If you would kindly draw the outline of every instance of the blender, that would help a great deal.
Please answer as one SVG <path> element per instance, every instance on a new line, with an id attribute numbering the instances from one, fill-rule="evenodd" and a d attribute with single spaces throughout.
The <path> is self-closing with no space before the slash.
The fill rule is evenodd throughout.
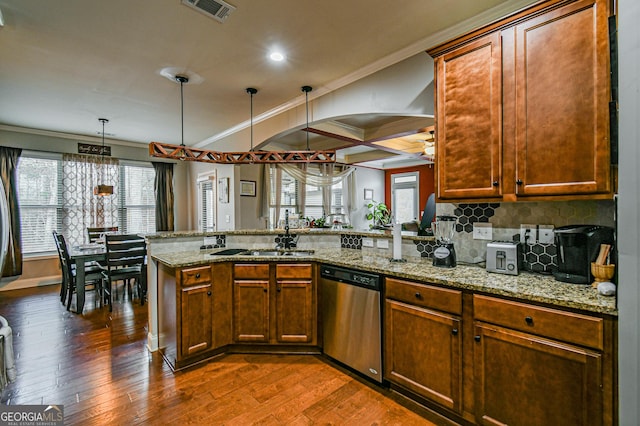
<path id="1" fill-rule="evenodd" d="M 452 240 L 455 230 L 455 226 L 457 218 L 454 216 L 447 216 L 445 215 L 436 217 L 434 234 L 436 238 L 437 245 L 434 251 L 433 258 L 433 265 L 439 267 L 456 267 L 456 256 Z"/>

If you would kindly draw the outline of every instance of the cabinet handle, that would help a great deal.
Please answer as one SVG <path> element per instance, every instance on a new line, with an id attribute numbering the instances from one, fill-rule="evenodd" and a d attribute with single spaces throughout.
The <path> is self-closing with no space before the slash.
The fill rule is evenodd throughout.
<path id="1" fill-rule="evenodd" d="M 520 179 L 517 179 L 516 182 L 517 185 L 522 185 L 523 183 L 524 182 Z"/>
<path id="2" fill-rule="evenodd" d="M 452 335 L 457 336 L 458 334 L 458 330 L 459 329 L 455 328 L 453 329 L 452 330 Z"/>
<path id="3" fill-rule="evenodd" d="M 422 297 L 420 292 L 416 292 L 415 295 L 415 296 L 417 299 L 421 299 Z"/>
<path id="4" fill-rule="evenodd" d="M 208 291 L 207 294 L 207 296 L 211 296 L 212 292 L 210 291 Z"/>
<path id="5" fill-rule="evenodd" d="M 200 278 L 200 273 L 196 273 L 195 278 L 198 279 Z"/>
<path id="6" fill-rule="evenodd" d="M 528 316 L 526 317 L 525 318 L 525 322 L 529 325 L 533 325 L 533 318 L 529 316 Z"/>
<path id="7" fill-rule="evenodd" d="M 281 291 L 281 287 L 278 287 L 277 290 L 277 292 L 280 292 Z"/>
<path id="8" fill-rule="evenodd" d="M 475 337 L 474 335 L 474 339 L 476 342 L 480 342 L 481 338 L 481 336 L 480 335 L 476 335 Z"/>
<path id="9" fill-rule="evenodd" d="M 497 181 L 493 181 L 492 184 L 494 187 L 498 187 L 499 186 L 499 182 Z"/>

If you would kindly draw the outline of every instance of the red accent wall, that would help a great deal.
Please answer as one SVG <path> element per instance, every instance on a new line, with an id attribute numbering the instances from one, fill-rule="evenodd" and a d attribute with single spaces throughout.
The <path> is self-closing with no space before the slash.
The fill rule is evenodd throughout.
<path id="1" fill-rule="evenodd" d="M 385 170 L 385 203 L 393 212 L 394 208 L 391 204 L 391 175 L 395 174 L 419 171 L 419 213 L 423 212 L 428 196 L 435 191 L 434 178 L 435 165 L 424 165 L 422 166 L 408 167 Z"/>

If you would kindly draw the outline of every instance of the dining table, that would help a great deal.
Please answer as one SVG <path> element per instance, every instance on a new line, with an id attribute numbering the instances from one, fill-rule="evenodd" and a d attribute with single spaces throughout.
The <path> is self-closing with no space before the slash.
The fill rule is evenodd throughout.
<path id="1" fill-rule="evenodd" d="M 106 249 L 104 244 L 93 243 L 71 247 L 69 251 L 70 260 L 76 264 L 76 278 L 75 282 L 76 288 L 76 313 L 82 314 L 85 301 L 85 266 L 89 263 L 95 261 L 106 261 Z"/>

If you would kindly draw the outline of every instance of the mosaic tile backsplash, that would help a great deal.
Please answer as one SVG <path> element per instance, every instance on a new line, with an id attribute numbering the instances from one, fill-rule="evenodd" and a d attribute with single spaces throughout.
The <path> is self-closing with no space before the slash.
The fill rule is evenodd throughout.
<path id="1" fill-rule="evenodd" d="M 474 240 L 472 235 L 473 223 L 480 222 L 493 224 L 493 240 L 519 240 L 520 224 L 528 224 L 562 226 L 576 224 L 593 224 L 615 227 L 615 203 L 611 199 L 602 201 L 577 201 L 494 203 L 460 204 L 437 203 L 437 215 L 455 215 L 458 219 L 454 241 L 458 262 L 479 263 L 486 261 L 486 240 Z M 557 264 L 556 249 L 555 244 L 541 244 L 535 243 L 523 248 L 523 253 L 526 269 L 536 272 L 550 273 Z M 431 257 L 433 249 L 426 244 L 416 242 L 418 252 L 424 257 Z"/>

